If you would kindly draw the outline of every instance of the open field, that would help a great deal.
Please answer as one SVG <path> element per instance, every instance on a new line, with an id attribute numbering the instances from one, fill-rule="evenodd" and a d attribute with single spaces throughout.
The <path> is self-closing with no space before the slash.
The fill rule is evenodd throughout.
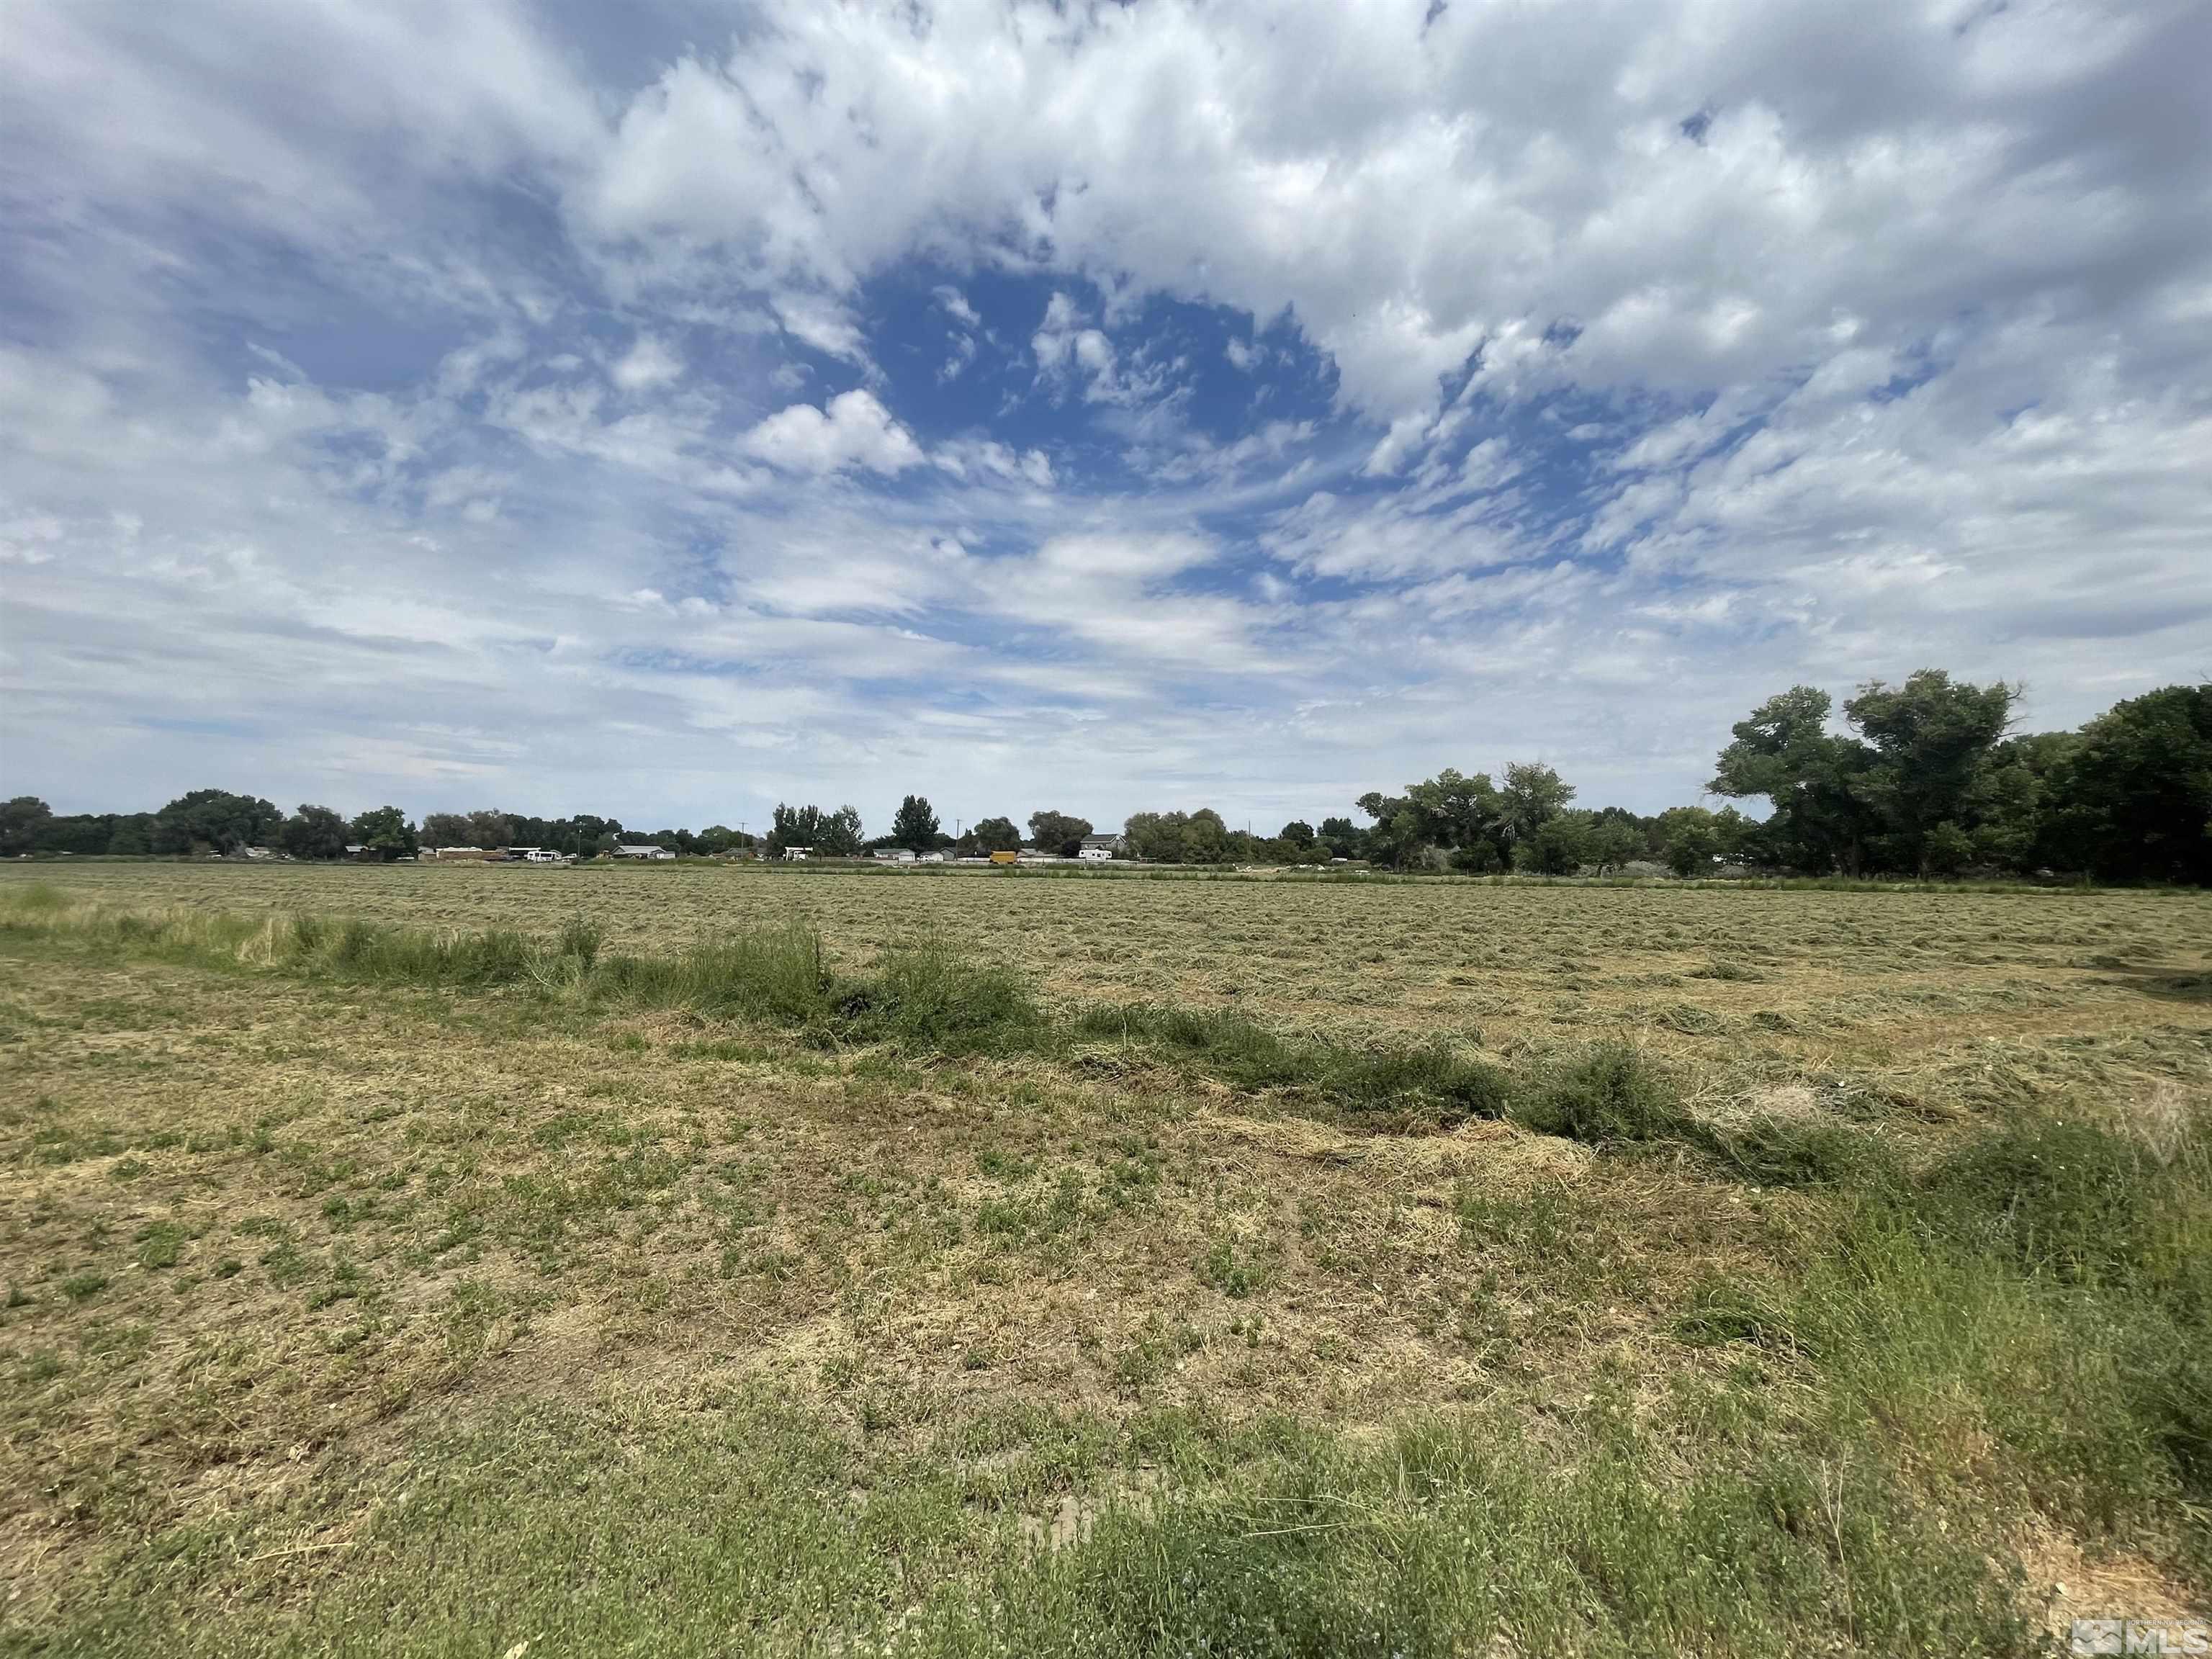
<path id="1" fill-rule="evenodd" d="M 2036 1652 L 2055 1618 L 2180 1614 L 2212 1597 L 2212 895 L 1885 893 L 1096 880 L 744 869 L 297 868 L 94 864 L 0 872 L 1 1651 L 759 1652 Z"/>

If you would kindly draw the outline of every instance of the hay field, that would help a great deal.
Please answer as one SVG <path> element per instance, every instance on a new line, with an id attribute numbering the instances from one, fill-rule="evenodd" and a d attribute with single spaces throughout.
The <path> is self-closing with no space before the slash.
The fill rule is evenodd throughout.
<path id="1" fill-rule="evenodd" d="M 95 864 L 0 872 L 1 1651 L 529 1652 L 2029 1652 L 2068 1615 L 2150 1617 L 2204 1607 L 2212 1575 L 2211 1362 L 2212 899 L 2163 893 L 1856 892 L 1134 880 L 742 869 L 278 868 Z M 820 1010 L 788 1018 L 638 968 L 732 937 L 819 940 Z M 413 979 L 422 930 L 527 935 L 510 970 Z M 988 980 L 1012 988 L 957 1042 L 921 998 Z M 292 931 L 291 914 L 365 918 L 386 932 Z M 1376 1109 L 1377 1079 L 1438 1110 Z"/>

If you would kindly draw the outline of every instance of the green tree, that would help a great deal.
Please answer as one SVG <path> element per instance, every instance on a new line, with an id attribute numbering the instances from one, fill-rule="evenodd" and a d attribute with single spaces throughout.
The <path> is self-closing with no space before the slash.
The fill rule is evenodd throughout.
<path id="1" fill-rule="evenodd" d="M 756 838 L 748 833 L 731 829 L 726 825 L 714 824 L 700 832 L 696 839 L 699 850 L 708 856 L 720 855 L 738 848 L 747 848 L 755 845 Z"/>
<path id="2" fill-rule="evenodd" d="M 1364 854 L 1372 863 L 1402 869 L 1420 865 L 1437 830 L 1431 814 L 1415 805 L 1409 796 L 1388 796 L 1378 791 L 1369 791 L 1354 802 L 1359 810 L 1375 821 L 1361 837 Z"/>
<path id="3" fill-rule="evenodd" d="M 38 797 L 23 795 L 0 804 L 0 856 L 18 857 L 39 848 L 41 836 L 53 817 L 46 803 Z"/>
<path id="4" fill-rule="evenodd" d="M 1877 816 L 1880 859 L 1887 868 L 1922 874 L 1955 873 L 1974 853 L 1972 831 L 1989 816 L 1988 783 L 1996 747 L 2004 735 L 2019 691 L 2002 681 L 1984 687 L 1952 680 L 1945 671 L 1923 669 L 1896 688 L 1872 680 L 1844 706 L 1847 720 L 1858 727 L 1871 751 L 1871 761 L 1855 779 L 1854 792 Z"/>
<path id="5" fill-rule="evenodd" d="M 166 854 L 188 853 L 203 847 L 226 854 L 241 847 L 264 845 L 281 832 L 284 816 L 272 803 L 262 799 L 214 789 L 191 792 L 167 804 L 156 815 L 152 850 Z"/>
<path id="6" fill-rule="evenodd" d="M 1318 832 L 1319 840 L 1332 858 L 1355 859 L 1364 856 L 1364 834 L 1349 817 L 1325 817 Z"/>
<path id="7" fill-rule="evenodd" d="M 977 823 L 971 832 L 975 843 L 983 853 L 1018 852 L 1023 844 L 1020 833 L 1010 818 L 1002 816 L 987 818 Z"/>
<path id="8" fill-rule="evenodd" d="M 2068 867 L 2088 870 L 2107 879 L 2167 881 L 2212 885 L 2212 684 L 2166 687 L 2118 704 L 2082 727 L 2077 746 L 2056 767 L 2052 784 L 2056 823 L 2052 840 Z"/>
<path id="9" fill-rule="evenodd" d="M 1419 817 L 1420 840 L 1451 849 L 1466 850 L 1498 838 L 1503 827 L 1504 804 L 1487 774 L 1464 775 L 1447 767 L 1434 778 L 1408 786 L 1405 800 Z"/>
<path id="10" fill-rule="evenodd" d="M 387 805 L 364 811 L 350 825 L 350 838 L 385 861 L 415 856 L 420 851 L 416 830 L 398 806 Z"/>
<path id="11" fill-rule="evenodd" d="M 1772 808 L 1757 838 L 1769 860 L 1818 873 L 1838 868 L 1855 874 L 1863 866 L 1876 824 L 1853 786 L 1872 761 L 1865 744 L 1826 730 L 1833 703 L 1826 691 L 1799 685 L 1768 700 L 1732 728 L 1733 742 L 1720 753 L 1711 791 L 1734 799 L 1765 797 Z"/>
<path id="12" fill-rule="evenodd" d="M 1497 812 L 1507 845 L 1516 848 L 1567 807 L 1577 793 L 1553 768 L 1537 762 L 1510 763 L 1504 769 L 1504 784 L 1496 793 Z"/>
<path id="13" fill-rule="evenodd" d="M 828 813 L 811 804 L 796 808 L 779 802 L 773 811 L 771 828 L 766 842 L 771 854 L 780 856 L 787 848 L 806 847 L 823 857 L 856 857 L 863 848 L 862 821 L 857 808 L 848 805 Z"/>
<path id="14" fill-rule="evenodd" d="M 1710 824 L 1680 821 L 1669 833 L 1664 846 L 1664 859 L 1669 869 L 1678 877 L 1686 878 L 1711 871 L 1717 846 L 1717 836 Z"/>
<path id="15" fill-rule="evenodd" d="M 1302 820 L 1294 820 L 1284 824 L 1277 838 L 1297 849 L 1310 850 L 1316 845 L 1316 834 L 1311 824 Z"/>
<path id="16" fill-rule="evenodd" d="M 152 853 L 155 819 L 154 814 L 143 812 L 118 815 L 115 819 L 106 850 L 114 855 L 144 855 Z"/>
<path id="17" fill-rule="evenodd" d="M 766 842 L 771 854 L 781 857 L 787 849 L 794 848 L 813 848 L 820 843 L 823 814 L 818 807 L 810 805 L 793 807 L 780 801 L 773 809 L 771 826 Z"/>
<path id="18" fill-rule="evenodd" d="M 1232 855 L 1229 831 L 1220 815 L 1211 808 L 1201 808 L 1191 813 L 1183 826 L 1182 838 L 1183 863 L 1211 865 L 1231 862 Z"/>
<path id="19" fill-rule="evenodd" d="M 1619 809 L 1607 809 L 1593 816 L 1589 823 L 1582 848 L 1586 860 L 1595 866 L 1598 875 L 1621 870 L 1626 864 L 1645 857 L 1649 850 L 1647 838 L 1640 824 L 1629 814 Z"/>
<path id="20" fill-rule="evenodd" d="M 1557 811 L 1541 819 L 1532 831 L 1516 838 L 1514 860 L 1517 867 L 1528 872 L 1553 876 L 1572 875 L 1589 861 L 1591 831 L 1589 814 L 1573 811 Z"/>
<path id="21" fill-rule="evenodd" d="M 895 814 L 890 834 L 892 843 L 918 854 L 935 848 L 941 834 L 939 820 L 927 798 L 908 793 Z"/>
<path id="22" fill-rule="evenodd" d="M 1079 850 L 1083 839 L 1092 833 L 1093 825 L 1088 820 L 1053 811 L 1034 811 L 1028 819 L 1031 845 L 1039 850 L 1063 857 L 1074 857 Z"/>
<path id="23" fill-rule="evenodd" d="M 304 804 L 282 826 L 281 841 L 283 850 L 297 860 L 334 860 L 343 857 L 348 842 L 348 825 L 341 814 L 325 806 Z"/>

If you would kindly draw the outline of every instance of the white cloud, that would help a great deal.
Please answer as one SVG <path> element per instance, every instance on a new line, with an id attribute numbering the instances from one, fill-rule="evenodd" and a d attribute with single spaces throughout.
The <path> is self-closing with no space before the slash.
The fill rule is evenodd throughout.
<path id="1" fill-rule="evenodd" d="M 1088 401 L 1115 401 L 1122 395 L 1115 377 L 1116 351 L 1106 334 L 1089 325 L 1080 307 L 1066 292 L 1054 292 L 1030 343 L 1042 380 L 1082 383 Z"/>
<path id="2" fill-rule="evenodd" d="M 957 288 L 948 285 L 940 285 L 933 289 L 933 295 L 945 310 L 959 322 L 970 328 L 981 327 L 981 318 Z"/>
<path id="3" fill-rule="evenodd" d="M 744 438 L 744 447 L 750 453 L 787 471 L 826 473 L 853 466 L 879 473 L 896 473 L 922 463 L 924 454 L 911 435 L 867 390 L 856 388 L 832 398 L 824 410 L 805 404 L 793 405 L 762 421 Z"/>
<path id="4" fill-rule="evenodd" d="M 0 61 L 1 281 L 16 329 L 0 356 L 0 544 L 9 603 L 0 683 L 9 773 L 109 805 L 219 780 L 354 803 L 415 778 L 530 805 L 734 818 L 732 791 L 973 790 L 989 811 L 1031 789 L 1099 813 L 1172 787 L 1317 812 L 1371 785 L 1544 748 L 1586 784 L 1652 806 L 1694 788 L 1727 722 L 1778 685 L 1942 665 L 2029 680 L 2051 723 L 2203 665 L 2212 545 L 2212 253 L 2200 182 L 2212 13 L 2164 0 L 1853 5 L 1844 0 L 1599 0 L 1591 7 L 986 2 L 851 8 L 765 0 L 731 30 L 641 11 L 617 49 L 511 0 L 422 11 L 213 0 L 187 15 L 20 0 Z M 179 684 L 231 733 L 168 733 Z M 1159 297 L 1226 307 L 1195 322 Z"/>
<path id="5" fill-rule="evenodd" d="M 610 377 L 620 389 L 633 393 L 653 390 L 672 383 L 683 376 L 686 366 L 681 356 L 665 341 L 642 334 L 610 370 Z"/>
<path id="6" fill-rule="evenodd" d="M 787 291 L 778 292 L 771 297 L 775 314 L 787 333 L 825 355 L 866 367 L 869 362 L 864 334 L 858 322 L 842 304 L 819 294 Z"/>

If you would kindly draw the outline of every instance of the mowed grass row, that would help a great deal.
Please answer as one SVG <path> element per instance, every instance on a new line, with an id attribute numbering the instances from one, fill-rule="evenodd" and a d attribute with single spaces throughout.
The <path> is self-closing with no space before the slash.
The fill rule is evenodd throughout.
<path id="1" fill-rule="evenodd" d="M 307 913 L 252 916 L 197 909 L 143 911 L 84 902 L 42 884 L 0 896 L 0 925 L 64 934 L 99 945 L 236 971 L 287 974 L 373 986 L 481 991 L 507 988 L 590 1010 L 672 1010 L 778 1028 L 811 1045 L 887 1044 L 908 1057 L 1035 1056 L 1066 1060 L 1103 1047 L 1259 1095 L 1322 1108 L 1376 1129 L 1410 1131 L 1497 1117 L 1590 1145 L 1670 1142 L 1700 1149 L 1745 1177 L 1783 1185 L 1827 1179 L 1872 1146 L 1818 1124 L 1765 1116 L 1717 1130 L 1686 1113 L 1665 1073 L 1632 1045 L 1614 1042 L 1512 1068 L 1437 1040 L 1346 1043 L 1285 1036 L 1240 1009 L 1195 1009 L 1140 1003 L 1084 1005 L 1053 1018 L 1014 968 L 975 957 L 938 939 L 895 943 L 866 974 L 835 968 L 819 931 L 799 923 L 726 931 L 671 953 L 606 953 L 601 927 L 580 915 L 548 938 L 510 929 L 432 929 Z"/>
<path id="2" fill-rule="evenodd" d="M 1591 1071 L 1580 1081 L 1554 1075 L 1536 1092 L 1516 1089 L 1504 1069 L 1436 1043 L 1352 1047 L 1283 1038 L 1238 1011 L 1196 1012 L 1147 1006 L 1090 1006 L 1054 1022 L 1012 967 L 975 959 L 937 939 L 896 944 L 864 975 L 834 968 L 818 932 L 802 924 L 727 932 L 664 955 L 608 954 L 601 928 L 580 915 L 546 939 L 509 929 L 429 929 L 308 914 L 251 916 L 193 909 L 148 912 L 77 903 L 60 890 L 40 884 L 0 898 L 0 921 L 11 927 L 58 933 L 106 946 L 224 969 L 325 977 L 365 985 L 474 991 L 505 988 L 605 1009 L 671 1010 L 766 1024 L 819 1044 L 887 1042 L 909 1056 L 1065 1054 L 1075 1044 L 1106 1042 L 1183 1066 L 1247 1091 L 1282 1091 L 1404 1125 L 1505 1115 L 1517 1092 L 1544 1102 L 1530 1109 L 1598 1135 L 1613 1124 L 1603 1100 L 1561 1103 L 1561 1091 L 1636 1089 L 1636 1077 Z"/>
<path id="3" fill-rule="evenodd" d="M 1680 1350 L 1674 1383 L 1658 1399 L 1602 1373 L 1585 1397 L 1415 1415 L 1377 1437 L 1284 1417 L 1243 1422 L 1197 1407 L 1109 1418 L 1077 1401 L 1035 1420 L 951 1419 L 915 1443 L 893 1388 L 848 1418 L 771 1393 L 715 1391 L 672 1413 L 623 1395 L 489 1406 L 457 1432 L 442 1408 L 410 1419 L 404 1448 L 276 1513 L 177 1519 L 139 1535 L 118 1524 L 67 1602 L 0 1634 L 24 1651 L 508 1652 L 878 1650 L 928 1653 L 2031 1652 L 2041 1643 L 2041 1610 L 2014 1553 L 2029 1522 L 2144 1556 L 2201 1591 L 2210 1583 L 2212 1190 L 2201 1112 L 2183 1107 L 2151 1126 L 2027 1107 L 1922 1147 L 1902 1147 L 1862 1124 L 1779 1117 L 1708 1121 L 1636 1050 L 1602 1045 L 1509 1067 L 1445 1047 L 1350 1048 L 1285 1037 L 1242 1015 L 1154 1004 L 1047 1013 L 1019 979 L 926 945 L 842 973 L 801 929 L 744 936 L 650 958 L 611 955 L 584 923 L 551 937 L 105 911 L 35 892 L 5 917 L 11 932 L 225 971 L 541 998 L 584 1016 L 672 1007 L 787 1032 L 796 1053 L 852 1042 L 960 1072 L 1006 1059 L 1080 1071 L 1102 1056 L 1211 1079 L 1267 1110 L 1289 1101 L 1382 1132 L 1499 1114 L 1662 1178 L 1726 1178 L 1796 1194 L 1784 1243 L 1762 1268 L 1692 1285 L 1653 1339 Z M 1468 1188 L 1454 1206 L 1467 1275 L 1612 1283 L 1620 1263 L 1584 1260 L 1558 1195 Z M 10 1322 L 61 1312 L 76 1293 L 40 1284 Z M 367 1517 L 335 1537 L 313 1530 L 329 1515 Z"/>

